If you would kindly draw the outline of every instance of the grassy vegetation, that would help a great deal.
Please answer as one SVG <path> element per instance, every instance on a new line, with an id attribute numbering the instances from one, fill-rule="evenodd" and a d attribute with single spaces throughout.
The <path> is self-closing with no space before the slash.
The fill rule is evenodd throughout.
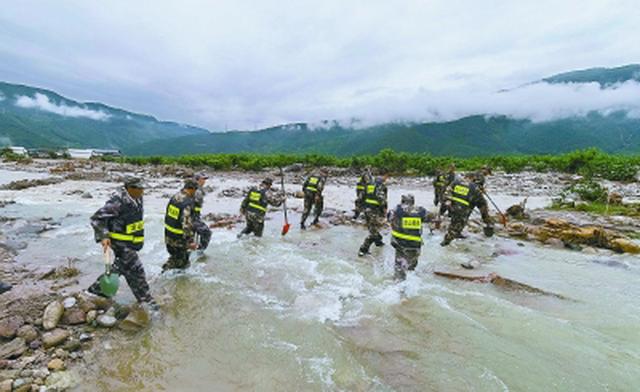
<path id="1" fill-rule="evenodd" d="M 217 170 L 239 169 L 244 170 L 258 170 L 270 167 L 280 167 L 297 163 L 301 163 L 309 167 L 332 166 L 346 168 L 362 168 L 369 166 L 388 173 L 411 175 L 432 175 L 439 169 L 453 163 L 462 171 L 479 169 L 485 165 L 508 172 L 518 172 L 528 170 L 545 173 L 550 171 L 579 174 L 589 178 L 593 177 L 619 181 L 633 181 L 640 165 L 640 155 L 627 156 L 606 154 L 596 149 L 579 150 L 570 153 L 555 155 L 523 155 L 464 158 L 433 156 L 429 154 L 396 152 L 392 150 L 386 149 L 374 155 L 364 155 L 349 157 L 338 157 L 329 155 L 307 154 L 274 154 L 264 155 L 247 153 L 243 154 L 204 154 L 175 157 L 157 156 L 110 158 L 106 160 L 141 165 L 177 164 L 194 167 L 207 167 Z"/>

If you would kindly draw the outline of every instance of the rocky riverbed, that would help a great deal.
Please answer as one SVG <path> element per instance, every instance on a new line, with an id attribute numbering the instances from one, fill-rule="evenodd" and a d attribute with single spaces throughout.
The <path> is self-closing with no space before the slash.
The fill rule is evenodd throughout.
<path id="1" fill-rule="evenodd" d="M 106 390 L 120 384 L 126 377 L 112 374 L 99 364 L 119 340 L 140 346 L 139 336 L 148 335 L 150 321 L 145 311 L 135 305 L 124 281 L 115 302 L 84 294 L 83 290 L 98 276 L 102 267 L 99 246 L 95 246 L 88 218 L 128 174 L 144 177 L 149 184 L 145 192 L 145 218 L 149 237 L 141 255 L 154 292 L 165 312 L 176 312 L 174 305 L 181 295 L 175 292 L 177 281 L 162 279 L 159 273 L 163 251 L 161 221 L 167 199 L 179 189 L 183 177 L 193 174 L 192 169 L 175 166 L 136 166 L 87 161 L 37 160 L 26 165 L 7 163 L 0 164 L 0 279 L 14 285 L 12 290 L 0 296 L 0 391 L 58 391 L 76 388 L 83 390 Z M 508 174 L 499 172 L 489 178 L 487 190 L 502 211 L 527 199 L 524 209 L 512 215 L 505 226 L 497 226 L 496 236 L 484 245 L 478 215 L 473 215 L 468 230 L 472 238 L 466 241 L 456 241 L 451 250 L 440 250 L 437 246 L 439 231 L 425 245 L 425 253 L 431 260 L 440 256 L 450 261 L 442 265 L 422 261 L 416 274 L 423 276 L 434 271 L 461 274 L 460 263 L 475 267 L 481 274 L 488 274 L 486 268 L 518 252 L 518 248 L 529 247 L 531 254 L 545 255 L 549 252 L 566 252 L 570 259 L 637 273 L 639 267 L 630 255 L 640 253 L 640 246 L 635 235 L 640 225 L 638 218 L 611 216 L 593 216 L 585 213 L 550 211 L 544 208 L 576 177 L 554 173 L 530 173 Z M 265 309 L 292 306 L 291 312 L 308 307 L 328 312 L 322 323 L 333 321 L 336 334 L 358 346 L 370 334 L 382 333 L 360 321 L 343 321 L 350 312 L 357 313 L 373 305 L 363 302 L 359 305 L 345 303 L 370 291 L 384 297 L 390 289 L 379 282 L 390 274 L 387 267 L 380 270 L 368 268 L 352 276 L 345 264 L 351 248 L 354 255 L 360 238 L 352 239 L 358 232 L 364 238 L 363 221 L 352 219 L 355 173 L 345 169 L 331 169 L 321 226 L 344 239 L 315 259 L 328 258 L 334 249 L 341 261 L 323 266 L 327 270 L 314 278 L 306 278 L 297 286 L 300 292 L 279 297 L 276 280 L 264 280 L 271 274 L 282 277 L 294 272 L 274 270 L 272 265 L 254 267 L 263 274 L 250 281 L 236 281 L 231 277 L 218 285 L 248 286 L 240 292 L 248 298 L 261 298 L 255 311 L 263 313 Z M 243 219 L 238 214 L 239 202 L 247 189 L 267 176 L 278 178 L 278 169 L 259 172 L 210 172 L 203 216 L 214 230 L 213 248 L 224 249 L 232 245 Z M 364 363 L 362 381 L 342 374 L 341 368 L 327 365 L 322 358 L 298 364 L 310 374 L 293 376 L 294 382 L 283 389 L 403 389 L 401 377 L 373 359 L 352 359 Z M 275 243 L 282 219 L 279 209 L 269 209 L 267 225 L 270 229 L 262 242 L 274 249 L 290 245 L 313 254 L 324 241 L 321 229 L 315 228 L 304 238 L 304 233 L 291 233 L 284 244 Z M 418 203 L 433 209 L 431 177 L 391 177 L 388 183 L 390 204 L 395 205 L 403 193 L 412 192 Z M 299 189 L 305 174 L 304 168 L 296 165 L 284 171 L 292 223 L 297 224 L 302 206 Z M 342 315 L 335 320 L 331 306 L 324 310 L 322 303 L 330 294 L 321 289 L 337 273 L 367 284 L 358 291 L 331 283 L 341 302 Z M 253 240 L 245 250 L 230 250 L 208 256 L 221 263 L 215 267 L 219 276 L 223 276 L 224 263 L 231 263 L 239 251 L 245 261 L 262 244 Z M 640 199 L 640 188 L 635 184 L 607 183 L 608 187 L 622 195 L 625 202 Z M 562 286 L 532 279 L 531 284 L 554 293 L 562 290 Z M 155 382 L 129 381 L 128 388 L 151 390 Z M 261 384 L 234 385 L 221 383 L 222 389 L 253 389 Z M 97 371 L 118 382 L 102 382 L 89 375 Z M 410 359 L 399 356 L 385 354 L 398 367 Z M 271 328 L 292 327 L 273 324 L 269 315 L 262 315 Z M 412 373 L 408 378 L 419 385 L 426 380 Z M 194 271 L 210 268 L 207 264 L 194 266 Z M 256 303 L 249 301 L 238 306 L 251 308 Z M 432 385 L 443 387 L 443 380 L 434 380 Z M 198 383 L 194 382 L 185 389 L 195 390 Z M 629 355 L 639 355 L 634 346 Z M 336 357 L 326 354 L 333 361 L 342 361 Z M 313 329 L 321 326 L 312 324 L 305 327 Z M 451 390 L 465 389 L 456 384 Z M 568 292 L 567 298 L 580 295 Z M 443 351 L 462 349 L 451 347 Z"/>

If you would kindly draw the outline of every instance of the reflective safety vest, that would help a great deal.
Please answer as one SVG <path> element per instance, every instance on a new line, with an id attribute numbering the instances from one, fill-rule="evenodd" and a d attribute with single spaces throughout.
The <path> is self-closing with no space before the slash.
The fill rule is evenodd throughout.
<path id="1" fill-rule="evenodd" d="M 470 201 L 469 203 L 470 195 L 469 197 L 470 190 L 469 186 L 461 183 L 454 183 L 452 187 L 452 193 L 450 199 L 453 201 L 468 207 L 470 206 Z"/>
<path id="2" fill-rule="evenodd" d="M 442 187 L 446 186 L 446 179 L 445 175 L 441 174 L 436 177 L 436 179 L 435 186 Z"/>
<path id="3" fill-rule="evenodd" d="M 399 245 L 406 248 L 420 248 L 422 245 L 422 217 L 419 212 L 411 213 L 406 213 L 399 205 L 395 212 L 395 218 L 392 223 L 392 235 Z"/>
<path id="4" fill-rule="evenodd" d="M 183 239 L 184 232 L 183 227 L 183 217 L 185 208 L 193 204 L 193 199 L 189 198 L 185 198 L 182 202 L 178 202 L 175 197 L 172 197 L 167 206 L 164 225 L 165 229 L 165 236 L 177 239 Z"/>
<path id="5" fill-rule="evenodd" d="M 130 211 L 125 211 L 117 218 L 120 220 L 121 226 L 124 230 L 123 231 L 109 230 L 109 236 L 113 242 L 139 251 L 143 247 L 144 241 L 144 232 L 143 209 L 132 207 Z"/>
<path id="6" fill-rule="evenodd" d="M 305 182 L 303 189 L 303 191 L 318 192 L 318 191 L 317 187 L 320 181 L 320 178 L 315 176 L 310 176 Z"/>
<path id="7" fill-rule="evenodd" d="M 362 177 L 359 177 L 356 187 L 356 189 L 358 193 L 364 191 L 366 187 L 366 182 L 364 176 L 360 176 Z"/>
<path id="8" fill-rule="evenodd" d="M 266 197 L 265 190 L 259 190 L 254 187 L 249 192 L 245 199 L 245 203 L 248 209 L 261 215 L 266 214 L 267 210 L 268 202 Z"/>
<path id="9" fill-rule="evenodd" d="M 365 205 L 370 208 L 381 208 L 384 201 L 379 199 L 378 192 L 378 187 L 382 184 L 375 183 L 373 184 L 367 184 L 365 194 Z"/>

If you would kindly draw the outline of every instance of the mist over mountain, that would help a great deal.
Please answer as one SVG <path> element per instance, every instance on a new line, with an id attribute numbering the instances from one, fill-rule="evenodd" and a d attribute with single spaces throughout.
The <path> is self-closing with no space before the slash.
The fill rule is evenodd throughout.
<path id="1" fill-rule="evenodd" d="M 365 109 L 344 108 L 343 118 L 350 114 L 350 120 L 286 124 L 255 131 L 209 132 L 205 129 L 169 122 L 158 121 L 154 117 L 136 114 L 97 103 L 80 103 L 63 97 L 51 91 L 0 82 L 0 141 L 4 144 L 23 145 L 29 147 L 87 147 L 118 148 L 130 155 L 176 155 L 198 153 L 230 153 L 245 152 L 268 153 L 322 153 L 344 155 L 375 153 L 385 148 L 410 152 L 427 152 L 437 155 L 476 155 L 530 153 L 559 153 L 581 148 L 596 147 L 611 153 L 640 153 L 640 64 L 613 68 L 595 68 L 558 74 L 517 88 L 489 93 L 446 92 L 399 98 L 395 101 L 383 100 Z M 427 120 L 415 120 L 416 113 L 425 112 Z"/>

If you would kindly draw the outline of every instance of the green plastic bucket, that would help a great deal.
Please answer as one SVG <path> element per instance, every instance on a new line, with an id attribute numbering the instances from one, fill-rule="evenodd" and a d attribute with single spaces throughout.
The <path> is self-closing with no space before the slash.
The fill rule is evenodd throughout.
<path id="1" fill-rule="evenodd" d="M 117 293 L 119 286 L 119 275 L 115 273 L 106 273 L 101 276 L 99 284 L 100 284 L 101 293 L 107 297 L 113 297 Z"/>

